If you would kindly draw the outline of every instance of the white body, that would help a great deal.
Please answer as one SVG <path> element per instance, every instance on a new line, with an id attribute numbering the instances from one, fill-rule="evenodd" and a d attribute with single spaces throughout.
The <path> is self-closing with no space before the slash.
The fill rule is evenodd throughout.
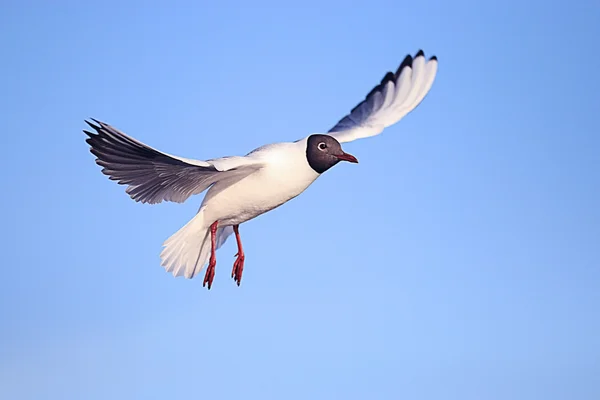
<path id="1" fill-rule="evenodd" d="M 262 147 L 248 155 L 265 166 L 229 186 L 227 182 L 217 182 L 208 191 L 201 205 L 206 219 L 213 222 L 218 221 L 220 226 L 228 226 L 240 224 L 258 216 L 279 206 L 299 195 L 311 185 L 319 176 L 306 162 L 306 139 L 293 143 L 281 143 Z"/>
<path id="2" fill-rule="evenodd" d="M 208 191 L 196 216 L 187 224 L 166 241 L 161 255 L 162 263 L 166 270 L 176 276 L 194 277 L 202 270 L 210 256 L 211 244 L 209 228 L 212 223 L 218 221 L 217 250 L 233 232 L 232 226 L 237 225 L 252 219 L 285 203 L 300 194 L 310 186 L 319 176 L 306 162 L 306 138 L 297 142 L 267 145 L 255 150 L 247 156 L 252 162 L 263 166 L 242 178 L 232 183 L 226 179 L 216 182 Z"/>

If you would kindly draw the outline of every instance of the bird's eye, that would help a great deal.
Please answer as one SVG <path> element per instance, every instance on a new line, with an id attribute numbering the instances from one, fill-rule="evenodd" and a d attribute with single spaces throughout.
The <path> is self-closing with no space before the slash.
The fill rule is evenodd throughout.
<path id="1" fill-rule="evenodd" d="M 327 147 L 327 145 L 323 142 L 322 142 L 318 144 L 318 148 L 321 150 L 325 150 Z"/>

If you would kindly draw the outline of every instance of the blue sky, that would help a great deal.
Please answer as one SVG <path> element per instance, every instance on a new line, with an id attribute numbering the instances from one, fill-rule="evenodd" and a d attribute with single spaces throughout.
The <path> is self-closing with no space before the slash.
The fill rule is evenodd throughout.
<path id="1" fill-rule="evenodd" d="M 600 209 L 600 138 L 598 134 L 600 8 L 592 2 L 401 2 L 376 0 L 357 4 L 339 1 L 253 2 L 33 2 L 4 1 L 0 7 L 2 155 L 4 263 L 0 291 L 0 398 L 21 399 L 281 398 L 290 399 L 596 399 L 600 397 Z M 432 91 L 416 111 L 379 136 L 345 145 L 361 164 L 339 164 L 292 202 L 241 227 L 247 259 L 241 288 L 229 278 L 236 244 L 231 240 L 219 251 L 215 283 L 209 293 L 200 280 L 174 279 L 159 266 L 161 243 L 193 216 L 202 198 L 195 196 L 183 204 L 138 205 L 120 187 L 101 174 L 83 139 L 84 118 L 96 117 L 165 152 L 198 159 L 245 153 L 262 144 L 301 138 L 309 133 L 326 131 L 408 54 L 422 48 L 440 59 L 439 73 Z"/>

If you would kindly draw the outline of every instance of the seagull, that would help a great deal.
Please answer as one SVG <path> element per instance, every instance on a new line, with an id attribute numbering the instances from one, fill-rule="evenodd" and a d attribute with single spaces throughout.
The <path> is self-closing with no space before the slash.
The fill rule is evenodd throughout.
<path id="1" fill-rule="evenodd" d="M 229 156 L 202 161 L 184 158 L 162 152 L 133 138 L 104 122 L 91 118 L 92 122 L 85 121 L 95 132 L 84 130 L 90 149 L 103 173 L 119 184 L 127 186 L 126 193 L 136 202 L 154 204 L 166 201 L 182 203 L 191 196 L 207 191 L 195 216 L 185 225 L 165 241 L 160 256 L 162 266 L 175 277 L 183 276 L 188 279 L 196 277 L 208 263 L 203 283 L 210 290 L 215 276 L 216 252 L 225 242 L 231 234 L 235 234 L 238 250 L 231 275 L 239 287 L 246 259 L 238 229 L 241 224 L 280 206 L 301 194 L 322 174 L 342 161 L 358 163 L 357 158 L 343 150 L 340 144 L 380 134 L 384 129 L 396 123 L 419 105 L 430 90 L 437 72 L 438 62 L 435 56 L 426 59 L 424 52 L 420 49 L 415 56 L 406 55 L 395 73 L 387 72 L 379 84 L 370 91 L 364 99 L 326 133 L 315 133 L 297 141 L 269 144 L 258 148 L 243 156 Z"/>

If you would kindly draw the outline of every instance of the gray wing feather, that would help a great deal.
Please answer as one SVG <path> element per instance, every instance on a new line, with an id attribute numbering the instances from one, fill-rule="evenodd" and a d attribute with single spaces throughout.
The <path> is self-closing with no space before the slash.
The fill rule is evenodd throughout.
<path id="1" fill-rule="evenodd" d="M 208 162 L 183 159 L 163 153 L 134 139 L 105 123 L 92 119 L 96 124 L 85 121 L 95 132 L 84 131 L 89 137 L 85 140 L 91 147 L 90 151 L 97 157 L 96 163 L 103 167 L 102 172 L 111 179 L 128 186 L 126 191 L 132 199 L 138 202 L 153 204 L 164 201 L 183 202 L 192 195 L 200 193 L 222 178 L 248 174 L 255 170 L 251 165 L 242 165 L 238 168 L 232 168 L 226 171 L 220 171 L 215 166 Z"/>

